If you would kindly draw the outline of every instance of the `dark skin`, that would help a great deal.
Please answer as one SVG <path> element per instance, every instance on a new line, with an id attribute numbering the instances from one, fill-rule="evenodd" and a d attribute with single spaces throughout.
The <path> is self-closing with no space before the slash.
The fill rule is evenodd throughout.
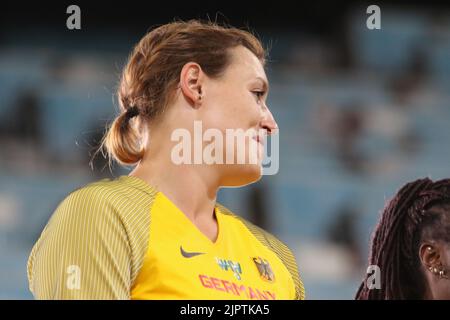
<path id="1" fill-rule="evenodd" d="M 445 300 L 450 300 L 450 244 L 443 241 L 424 241 L 419 248 L 419 255 L 422 267 L 422 271 L 425 277 L 427 289 L 424 295 L 424 299 Z M 439 271 L 443 271 L 444 273 L 440 275 Z"/>

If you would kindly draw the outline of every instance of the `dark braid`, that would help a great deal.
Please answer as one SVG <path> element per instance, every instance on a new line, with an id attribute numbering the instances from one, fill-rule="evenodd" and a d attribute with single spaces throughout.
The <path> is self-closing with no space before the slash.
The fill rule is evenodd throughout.
<path id="1" fill-rule="evenodd" d="M 411 182 L 402 187 L 385 208 L 373 235 L 369 264 L 379 266 L 381 273 L 381 289 L 370 289 L 366 286 L 367 276 L 361 284 L 356 295 L 356 299 L 423 299 L 426 286 L 425 280 L 421 272 L 418 251 L 425 234 L 434 239 L 438 238 L 449 242 L 448 235 L 450 226 L 448 216 L 450 212 L 450 179 L 446 179 L 435 182 L 426 178 Z"/>

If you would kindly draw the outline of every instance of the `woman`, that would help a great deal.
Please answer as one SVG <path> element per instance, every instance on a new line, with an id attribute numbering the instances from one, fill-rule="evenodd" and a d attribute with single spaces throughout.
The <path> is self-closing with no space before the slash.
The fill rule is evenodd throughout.
<path id="1" fill-rule="evenodd" d="M 197 21 L 168 23 L 150 32 L 136 45 L 123 72 L 118 91 L 121 114 L 115 119 L 105 137 L 104 146 L 111 157 L 123 165 L 136 165 L 129 176 L 98 181 L 73 192 L 59 205 L 32 251 L 28 264 L 29 287 L 36 298 L 56 299 L 304 299 L 304 291 L 292 251 L 273 236 L 232 213 L 215 201 L 219 188 L 240 186 L 257 181 L 261 175 L 261 143 L 264 137 L 278 128 L 266 104 L 268 86 L 264 66 L 265 53 L 259 41 L 248 32 Z M 244 151 L 228 140 L 215 146 L 210 154 L 212 137 L 218 138 L 228 130 L 244 130 L 252 133 L 244 138 Z M 198 144 L 198 126 L 204 131 L 216 133 Z M 209 161 L 232 150 L 231 162 Z M 235 163 L 240 156 L 258 160 Z M 182 143 L 177 140 L 187 136 Z"/>
<path id="2" fill-rule="evenodd" d="M 434 182 L 427 178 L 411 182 L 402 187 L 384 210 L 373 237 L 369 264 L 380 268 L 371 268 L 379 273 L 380 284 L 376 284 L 377 275 L 370 273 L 362 283 L 355 299 L 450 299 L 450 178 Z"/>

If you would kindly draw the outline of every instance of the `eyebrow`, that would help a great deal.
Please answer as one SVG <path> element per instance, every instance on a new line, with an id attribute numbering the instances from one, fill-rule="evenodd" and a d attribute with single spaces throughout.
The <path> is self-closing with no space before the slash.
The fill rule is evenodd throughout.
<path id="1" fill-rule="evenodd" d="M 258 76 L 258 77 L 255 78 L 258 80 L 259 80 L 263 83 L 264 91 L 268 92 L 269 90 L 269 85 L 266 80 Z"/>

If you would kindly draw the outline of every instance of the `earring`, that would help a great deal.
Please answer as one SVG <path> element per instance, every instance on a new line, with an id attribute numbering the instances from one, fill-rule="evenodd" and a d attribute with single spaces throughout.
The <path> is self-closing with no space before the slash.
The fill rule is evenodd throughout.
<path id="1" fill-rule="evenodd" d="M 430 272 L 436 275 L 438 274 L 438 269 L 435 267 L 431 266 L 428 268 Z"/>
<path id="2" fill-rule="evenodd" d="M 449 279 L 449 278 L 446 274 L 446 273 L 445 269 L 441 269 L 439 272 L 439 275 L 440 279 Z"/>
<path id="3" fill-rule="evenodd" d="M 448 279 L 448 278 L 444 269 L 439 269 L 436 267 L 432 267 L 431 265 L 428 269 L 430 272 L 437 276 L 439 276 L 440 279 Z"/>

